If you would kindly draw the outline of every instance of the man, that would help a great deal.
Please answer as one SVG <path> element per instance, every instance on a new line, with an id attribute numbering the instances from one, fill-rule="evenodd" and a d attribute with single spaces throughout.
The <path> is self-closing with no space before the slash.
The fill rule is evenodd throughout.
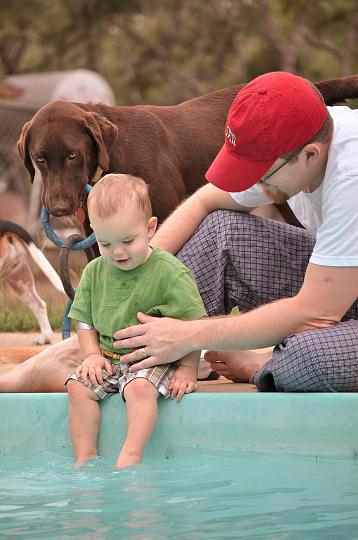
<path id="1" fill-rule="evenodd" d="M 358 151 L 358 114 L 347 107 L 326 108 L 320 96 L 308 81 L 287 73 L 267 73 L 248 84 L 237 96 L 228 114 L 225 144 L 207 173 L 209 184 L 201 188 L 178 208 L 159 229 L 151 243 L 175 253 L 191 269 L 197 281 L 207 312 L 213 318 L 197 321 L 180 321 L 166 318 L 155 319 L 139 314 L 141 324 L 116 333 L 117 347 L 139 347 L 136 351 L 127 356 L 127 360 L 144 360 L 137 365 L 137 369 L 177 360 L 192 350 L 211 349 L 206 356 L 214 369 L 234 380 L 253 380 L 261 390 L 303 391 L 356 391 L 358 387 Z M 61 391 L 64 379 L 80 362 L 77 340 L 75 336 L 44 351 L 0 378 L 0 391 Z M 306 230 L 248 215 L 249 210 L 271 201 L 287 199 Z M 241 316 L 216 318 L 229 313 L 234 305 L 239 305 Z M 276 345 L 272 354 L 258 354 L 251 350 Z"/>
<path id="2" fill-rule="evenodd" d="M 214 369 L 234 380 L 253 380 L 261 390 L 303 391 L 358 391 L 358 152 L 358 114 L 347 107 L 327 108 L 314 87 L 306 80 L 288 73 L 278 72 L 262 75 L 247 85 L 237 96 L 228 114 L 225 144 L 206 174 L 210 184 L 201 188 L 169 217 L 156 235 L 155 244 L 175 253 L 187 242 L 178 256 L 193 271 L 209 315 L 227 314 L 236 303 L 243 315 L 186 322 L 165 319 L 157 320 L 139 314 L 138 319 L 142 324 L 116 333 L 117 345 L 123 347 L 138 347 L 136 351 L 126 356 L 127 360 L 142 360 L 133 370 L 175 360 L 192 350 L 204 348 L 213 350 L 205 356 Z M 269 198 L 277 202 L 288 199 L 293 209 L 301 208 L 298 217 L 308 227 L 306 231 L 276 222 L 266 222 L 244 213 L 266 202 Z M 276 346 L 272 354 L 260 355 L 247 349 Z M 312 235 L 317 231 L 316 243 Z"/>

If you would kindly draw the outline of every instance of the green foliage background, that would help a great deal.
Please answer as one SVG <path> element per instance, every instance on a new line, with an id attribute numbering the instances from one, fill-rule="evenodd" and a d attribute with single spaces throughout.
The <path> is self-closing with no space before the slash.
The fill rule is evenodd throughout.
<path id="1" fill-rule="evenodd" d="M 288 70 L 315 80 L 357 73 L 358 3 L 354 0 L 318 0 L 311 2 L 304 0 L 169 0 L 61 0 L 0 0 L 0 76 L 16 73 L 51 71 L 79 68 L 93 69 L 103 75 L 112 86 L 118 104 L 152 103 L 171 104 L 216 89 L 249 80 L 261 73 L 273 70 Z"/>

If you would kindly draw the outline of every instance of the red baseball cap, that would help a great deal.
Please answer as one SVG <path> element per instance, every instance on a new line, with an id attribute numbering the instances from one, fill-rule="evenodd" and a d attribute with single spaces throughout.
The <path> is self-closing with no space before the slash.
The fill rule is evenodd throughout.
<path id="1" fill-rule="evenodd" d="M 287 72 L 271 72 L 260 76 L 249 83 L 238 93 L 229 110 L 225 131 L 225 143 L 206 173 L 206 180 L 224 191 L 233 192 L 243 191 L 255 185 L 279 157 L 302 146 L 321 129 L 327 117 L 328 112 L 324 102 L 307 80 Z"/>

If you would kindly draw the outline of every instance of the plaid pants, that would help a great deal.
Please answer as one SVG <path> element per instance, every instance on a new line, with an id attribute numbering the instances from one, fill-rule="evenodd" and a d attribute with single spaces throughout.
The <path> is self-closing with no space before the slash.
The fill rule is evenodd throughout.
<path id="1" fill-rule="evenodd" d="M 196 280 L 208 314 L 212 316 L 228 314 L 236 304 L 243 313 L 259 306 L 279 299 L 296 295 L 301 287 L 314 244 L 314 240 L 307 231 L 289 225 L 239 212 L 221 210 L 210 214 L 201 224 L 195 233 L 178 254 L 178 258 L 190 268 Z M 334 327 L 303 332 L 288 337 L 274 349 L 272 359 L 252 378 L 260 391 L 319 392 L 323 391 L 358 392 L 358 302 L 356 301 L 339 324 Z"/>

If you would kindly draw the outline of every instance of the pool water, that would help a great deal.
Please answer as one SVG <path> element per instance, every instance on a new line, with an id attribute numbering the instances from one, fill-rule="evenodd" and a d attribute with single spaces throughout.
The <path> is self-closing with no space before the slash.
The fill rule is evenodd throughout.
<path id="1" fill-rule="evenodd" d="M 51 539 L 87 538 L 99 540 L 123 539 L 140 540 L 185 539 L 191 540 L 212 539 L 310 539 L 358 539 L 358 460 L 347 457 L 341 459 L 299 455 L 272 455 L 249 452 L 238 452 L 234 455 L 222 455 L 218 453 L 203 453 L 172 457 L 168 455 L 168 459 L 146 458 L 142 465 L 120 471 L 113 471 L 113 459 L 98 458 L 81 469 L 73 469 L 71 457 L 49 452 L 37 452 L 35 457 L 3 456 L 0 461 L 0 538 Z"/>
<path id="2" fill-rule="evenodd" d="M 159 405 L 158 422 L 145 451 L 143 465 L 122 471 L 113 471 L 113 465 L 126 433 L 126 416 L 123 402 L 117 394 L 102 404 L 99 449 L 101 456 L 80 470 L 72 468 L 72 453 L 67 424 L 67 396 L 63 394 L 0 394 L 0 539 L 33 539 L 154 540 L 258 539 L 271 540 L 316 539 L 333 540 L 358 539 L 358 394 L 291 394 L 199 393 L 186 396 L 179 404 L 171 400 L 162 400 Z"/>

